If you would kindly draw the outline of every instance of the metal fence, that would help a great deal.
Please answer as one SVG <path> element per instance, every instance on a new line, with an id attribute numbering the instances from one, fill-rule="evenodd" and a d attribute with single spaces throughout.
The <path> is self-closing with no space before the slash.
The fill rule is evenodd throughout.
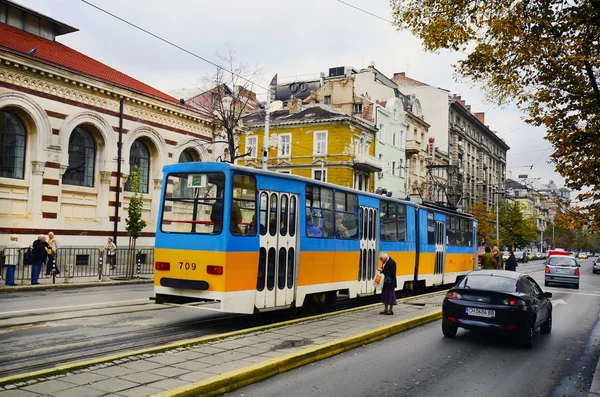
<path id="1" fill-rule="evenodd" d="M 110 252 L 97 248 L 73 247 L 58 248 L 55 256 L 48 256 L 41 269 L 39 278 L 52 278 L 52 277 L 69 279 L 75 277 L 96 277 L 100 279 L 104 276 L 117 277 L 133 277 L 153 274 L 154 268 L 154 248 L 144 248 L 133 250 L 125 248 L 116 250 L 114 255 L 110 255 Z M 0 262 L 2 269 L 1 276 L 4 281 L 9 266 L 15 266 L 14 277 L 16 281 L 31 279 L 32 265 L 23 265 L 23 256 L 27 248 L 5 248 L 1 251 Z"/>

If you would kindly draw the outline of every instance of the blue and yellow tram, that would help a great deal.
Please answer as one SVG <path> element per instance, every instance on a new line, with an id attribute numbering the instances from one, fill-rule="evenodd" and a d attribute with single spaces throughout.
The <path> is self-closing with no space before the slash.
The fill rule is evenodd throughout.
<path id="1" fill-rule="evenodd" d="M 160 215 L 156 234 L 154 287 L 157 303 L 183 303 L 210 300 L 219 301 L 222 312 L 244 313 L 300 307 L 307 301 L 324 300 L 343 290 L 351 298 L 376 294 L 372 281 L 377 269 L 378 251 L 385 251 L 397 261 L 398 289 L 453 283 L 476 266 L 475 220 L 469 216 L 437 206 L 411 203 L 292 175 L 241 167 L 225 163 L 195 163 L 165 165 Z"/>

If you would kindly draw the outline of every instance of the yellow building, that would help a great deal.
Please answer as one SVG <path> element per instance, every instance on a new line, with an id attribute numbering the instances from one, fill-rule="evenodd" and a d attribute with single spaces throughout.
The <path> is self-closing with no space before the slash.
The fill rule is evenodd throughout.
<path id="1" fill-rule="evenodd" d="M 269 170 L 293 174 L 357 189 L 372 192 L 374 185 L 374 173 L 382 171 L 381 163 L 375 156 L 375 136 L 377 129 L 372 125 L 362 120 L 336 112 L 328 106 L 320 105 L 301 107 L 299 102 L 290 103 L 290 108 L 270 113 L 268 164 Z M 241 136 L 239 144 L 239 152 L 249 154 L 238 160 L 238 164 L 261 168 L 262 152 L 264 137 L 265 111 L 259 111 L 246 116 L 243 121 L 246 133 Z"/>

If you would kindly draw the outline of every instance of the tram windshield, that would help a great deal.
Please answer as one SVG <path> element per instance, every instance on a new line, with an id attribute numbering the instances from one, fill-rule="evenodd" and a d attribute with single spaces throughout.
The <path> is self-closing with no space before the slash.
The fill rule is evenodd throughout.
<path id="1" fill-rule="evenodd" d="M 161 231 L 168 233 L 220 234 L 223 227 L 223 200 L 225 181 L 225 175 L 221 173 L 176 173 L 168 175 L 164 193 L 163 212 L 161 218 Z"/>

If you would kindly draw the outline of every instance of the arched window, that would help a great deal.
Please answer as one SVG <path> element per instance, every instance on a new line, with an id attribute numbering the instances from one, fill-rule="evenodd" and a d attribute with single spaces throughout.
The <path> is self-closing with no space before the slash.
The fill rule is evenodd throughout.
<path id="1" fill-rule="evenodd" d="M 198 161 L 197 158 L 198 156 L 192 151 L 188 149 L 184 151 L 180 154 L 178 162 L 181 163 L 191 162 Z"/>
<path id="2" fill-rule="evenodd" d="M 139 140 L 136 140 L 131 147 L 129 160 L 130 168 L 130 177 L 125 186 L 125 191 L 131 191 L 131 175 L 135 172 L 139 173 L 140 182 L 139 191 L 142 193 L 148 193 L 149 189 L 149 179 L 150 157 L 150 153 L 148 148 L 144 143 Z"/>
<path id="3" fill-rule="evenodd" d="M 95 158 L 96 148 L 94 140 L 91 134 L 84 127 L 76 127 L 72 132 L 69 141 L 68 154 L 69 152 L 69 165 L 63 176 L 63 184 L 91 187 L 94 187 L 94 180 Z"/>
<path id="4" fill-rule="evenodd" d="M 26 148 L 26 129 L 24 124 L 20 118 L 11 112 L 5 111 L 0 111 L 0 177 L 19 179 L 24 179 L 25 158 Z"/>

